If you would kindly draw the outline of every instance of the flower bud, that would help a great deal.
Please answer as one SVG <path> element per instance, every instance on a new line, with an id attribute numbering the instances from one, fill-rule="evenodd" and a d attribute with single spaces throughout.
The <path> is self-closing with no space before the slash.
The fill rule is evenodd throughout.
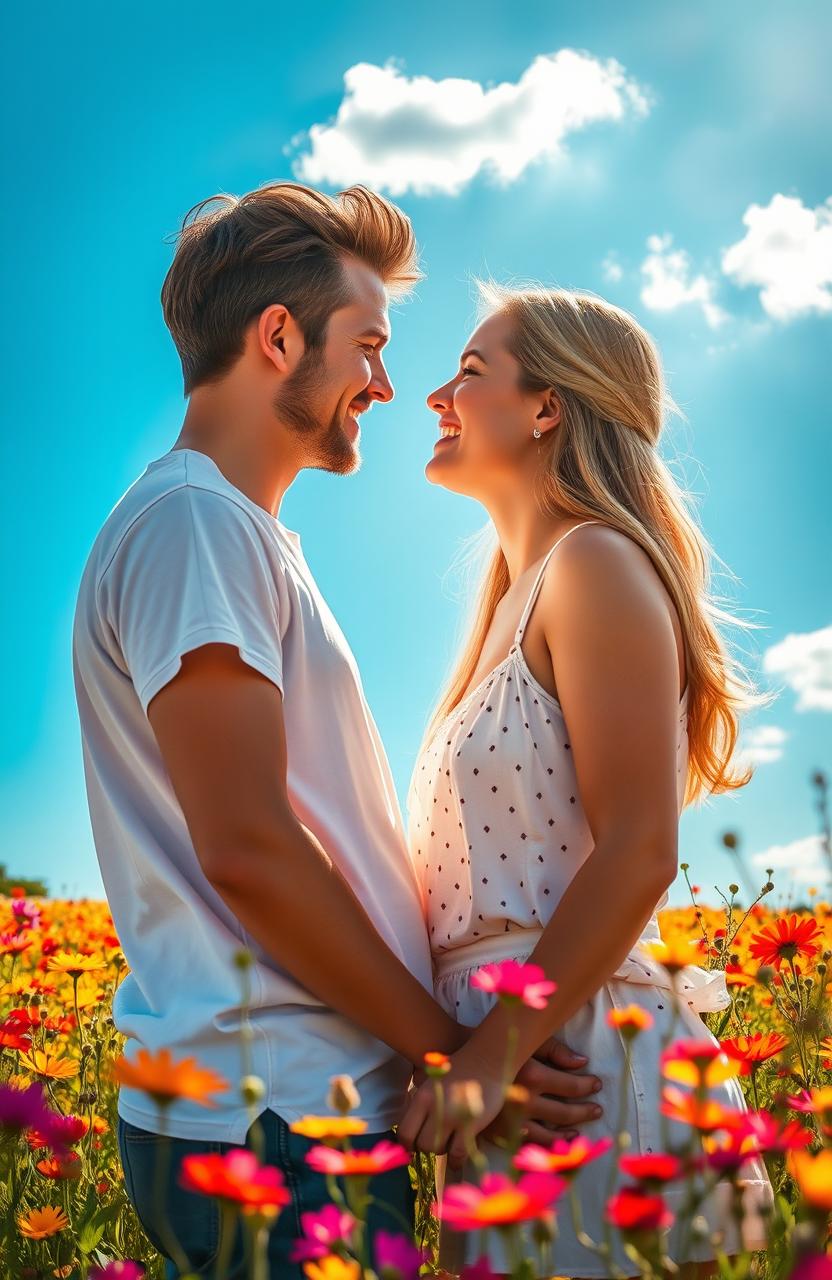
<path id="1" fill-rule="evenodd" d="M 360 1105 L 360 1095 L 351 1077 L 347 1073 L 330 1077 L 330 1087 L 326 1101 L 329 1108 L 343 1115 L 357 1109 Z"/>

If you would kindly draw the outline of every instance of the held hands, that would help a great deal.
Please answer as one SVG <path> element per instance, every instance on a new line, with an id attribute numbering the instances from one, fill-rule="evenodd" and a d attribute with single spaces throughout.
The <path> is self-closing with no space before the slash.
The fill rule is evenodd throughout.
<path id="1" fill-rule="evenodd" d="M 450 1070 L 439 1079 L 429 1079 L 421 1066 L 414 1073 L 414 1087 L 398 1124 L 398 1140 L 411 1151 L 447 1152 L 449 1166 L 459 1169 L 465 1161 L 466 1149 L 461 1123 L 449 1114 L 451 1085 L 475 1079 L 482 1091 L 483 1110 L 478 1117 L 465 1121 L 470 1137 L 480 1133 L 489 1138 L 506 1136 L 512 1122 L 508 1108 L 504 1106 L 504 1088 L 500 1070 L 471 1051 L 470 1041 L 450 1057 Z M 530 1096 L 524 1106 L 522 1131 L 526 1141 L 549 1145 L 557 1137 L 575 1136 L 578 1123 L 596 1118 L 601 1111 L 593 1096 L 601 1085 L 595 1076 L 578 1073 L 577 1068 L 586 1063 L 586 1056 L 578 1055 L 554 1037 L 549 1037 L 517 1073 L 514 1083 L 524 1086 Z M 438 1103 L 437 1090 L 442 1090 L 442 1103 Z"/>

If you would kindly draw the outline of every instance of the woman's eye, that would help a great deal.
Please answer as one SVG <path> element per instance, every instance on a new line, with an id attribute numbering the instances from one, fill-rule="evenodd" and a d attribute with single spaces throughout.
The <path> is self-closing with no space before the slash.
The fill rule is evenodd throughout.
<path id="1" fill-rule="evenodd" d="M 461 371 L 464 374 L 475 374 L 476 376 L 477 371 L 469 366 L 464 366 Z"/>

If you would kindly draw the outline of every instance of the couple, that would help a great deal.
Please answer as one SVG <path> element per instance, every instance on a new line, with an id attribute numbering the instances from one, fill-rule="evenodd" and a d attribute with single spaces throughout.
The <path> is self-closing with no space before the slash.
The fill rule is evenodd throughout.
<path id="1" fill-rule="evenodd" d="M 73 661 L 92 828 L 108 899 L 130 969 L 112 1005 L 117 1029 L 145 1049 L 193 1057 L 234 1084 L 211 1109 L 181 1098 L 162 1117 L 145 1092 L 121 1086 L 117 1134 L 128 1194 L 151 1241 L 169 1254 L 152 1181 L 162 1133 L 173 1138 L 164 1212 L 195 1273 L 208 1274 L 220 1247 L 220 1207 L 178 1186 L 181 1157 L 245 1144 L 251 1115 L 236 1085 L 244 1072 L 261 1078 L 265 1161 L 281 1168 L 292 1196 L 269 1239 L 272 1277 L 301 1277 L 292 1246 L 304 1214 L 329 1202 L 324 1177 L 304 1161 L 313 1141 L 289 1128 L 293 1121 L 331 1109 L 331 1077 L 352 1076 L 368 1128 L 356 1148 L 394 1139 L 414 1152 L 437 1150 L 438 1184 L 474 1177 L 452 1123 L 435 1114 L 435 1086 L 419 1070 L 428 1049 L 450 1055 L 449 1084 L 475 1078 L 483 1088 L 478 1140 L 493 1169 L 503 1169 L 501 1080 L 508 1041 L 503 1009 L 468 980 L 481 965 L 511 957 L 538 963 L 558 985 L 545 1010 L 519 1010 L 511 1076 L 529 1089 L 527 1140 L 545 1144 L 578 1131 L 593 1139 L 627 1128 L 635 1152 L 661 1151 L 659 1047 L 674 1011 L 667 975 L 636 943 L 659 936 L 655 913 L 675 875 L 681 804 L 748 781 L 729 768 L 739 709 L 755 697 L 714 631 L 706 595 L 707 546 L 657 450 L 666 396 L 655 346 L 632 316 L 596 297 L 560 289 L 481 287 L 488 307 L 448 381 L 427 397 L 439 430 L 426 478 L 483 503 L 498 535 L 472 633 L 430 723 L 413 769 L 404 827 L 386 758 L 351 651 L 306 562 L 300 536 L 279 521 L 280 500 L 303 467 L 349 475 L 359 468 L 359 414 L 393 396 L 382 353 L 391 336 L 388 303 L 420 279 L 412 225 L 395 205 L 360 185 L 331 197 L 289 181 L 200 204 L 186 217 L 162 292 L 163 314 L 181 359 L 188 405 L 176 444 L 148 466 L 105 519 L 83 572 L 75 615 Z M 711 1194 L 702 1212 L 729 1252 L 766 1243 L 756 1211 L 771 1195 L 763 1163 L 747 1161 L 745 1241 L 737 1235 L 728 1182 Z M 723 976 L 691 965 L 681 972 L 682 1016 L 675 1035 L 710 1037 L 698 1013 L 728 1005 Z M 407 1166 L 374 1176 L 368 1232 L 401 1231 L 415 1204 Z M 560 1274 L 587 1278 L 607 1271 L 579 1241 L 564 1206 L 555 1260 Z M 578 1182 L 585 1231 L 601 1240 L 608 1164 Z M 653 1015 L 626 1068 L 623 1041 L 606 1016 L 635 1003 Z M 441 1231 L 441 1264 L 454 1271 L 478 1257 L 479 1236 Z M 242 946 L 252 950 L 248 1058 L 241 1059 L 241 977 L 233 958 Z M 684 1246 L 671 1235 L 670 1255 L 680 1262 L 715 1257 L 708 1240 Z M 487 1254 L 494 1272 L 510 1270 L 501 1236 L 492 1231 Z M 730 1106 L 744 1105 L 736 1080 L 711 1090 Z M 234 1239 L 234 1276 L 243 1274 L 241 1238 Z M 688 1131 L 682 1119 L 668 1122 L 677 1145 Z M 620 1249 L 613 1260 L 629 1274 L 634 1265 Z"/>

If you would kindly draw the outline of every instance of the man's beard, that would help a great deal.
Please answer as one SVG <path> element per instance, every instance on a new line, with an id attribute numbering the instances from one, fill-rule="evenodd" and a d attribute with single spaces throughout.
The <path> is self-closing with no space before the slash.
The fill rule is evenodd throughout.
<path id="1" fill-rule="evenodd" d="M 344 414 L 337 412 L 326 422 L 319 404 L 326 387 L 326 372 L 323 362 L 323 349 L 307 348 L 294 372 L 289 377 L 281 390 L 275 394 L 272 406 L 277 417 L 290 429 L 307 441 L 316 460 L 307 462 L 308 467 L 344 474 L 355 471 L 357 463 L 355 450 L 344 431 Z"/>

